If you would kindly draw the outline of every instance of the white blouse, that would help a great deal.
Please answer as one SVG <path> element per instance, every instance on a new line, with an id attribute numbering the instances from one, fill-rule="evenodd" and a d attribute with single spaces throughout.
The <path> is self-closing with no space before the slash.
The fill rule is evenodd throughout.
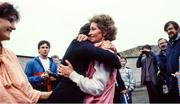
<path id="1" fill-rule="evenodd" d="M 94 96 L 101 95 L 105 88 L 107 84 L 108 80 L 110 76 L 110 70 L 106 69 L 110 67 L 108 67 L 103 64 L 96 61 L 95 62 L 95 67 L 94 65 L 95 70 L 96 70 L 91 79 L 87 78 L 89 77 L 83 77 L 85 76 L 81 75 L 74 71 L 70 74 L 69 78 L 79 86 L 82 91 L 86 93 Z"/>

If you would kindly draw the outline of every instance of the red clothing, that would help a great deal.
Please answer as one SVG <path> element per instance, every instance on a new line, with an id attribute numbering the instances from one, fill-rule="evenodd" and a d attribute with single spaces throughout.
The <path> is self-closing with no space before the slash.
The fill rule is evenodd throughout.
<path id="1" fill-rule="evenodd" d="M 116 70 L 113 69 L 111 73 L 110 72 L 110 76 L 106 86 L 102 94 L 98 96 L 88 95 L 85 97 L 84 102 L 85 103 L 87 104 L 92 103 L 100 104 L 103 103 L 113 103 L 113 101 L 115 90 L 115 84 L 116 74 Z M 95 71 L 96 71 L 94 67 L 94 62 L 90 63 L 90 64 L 88 68 L 87 75 L 90 79 L 91 79 Z M 101 66 L 103 66 L 102 64 Z"/>

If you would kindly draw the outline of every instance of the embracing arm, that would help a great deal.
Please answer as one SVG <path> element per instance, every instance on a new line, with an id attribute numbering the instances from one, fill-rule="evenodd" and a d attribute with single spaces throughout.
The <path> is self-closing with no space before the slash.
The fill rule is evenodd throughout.
<path id="1" fill-rule="evenodd" d="M 69 78 L 79 86 L 82 91 L 89 94 L 94 95 L 94 96 L 101 95 L 105 88 L 108 81 L 108 78 L 110 77 L 108 77 L 110 73 L 105 71 L 106 70 L 99 69 L 98 71 L 97 69 L 92 78 L 93 79 L 89 79 L 88 77 L 85 77 L 81 75 L 74 71 L 70 74 Z"/>
<path id="2" fill-rule="evenodd" d="M 120 68 L 121 66 L 118 58 L 117 55 L 116 55 L 113 53 L 107 50 L 102 49 L 94 46 L 93 44 L 88 41 L 84 41 L 82 42 L 76 42 L 76 49 L 75 47 L 74 51 L 76 54 L 77 55 L 80 57 L 86 57 L 93 60 L 96 60 L 102 63 L 112 66 L 116 68 Z"/>
<path id="3" fill-rule="evenodd" d="M 67 66 L 66 66 L 62 64 L 61 64 L 59 68 L 60 70 L 59 69 L 59 74 L 65 77 L 67 77 L 71 79 L 71 80 L 77 84 L 81 90 L 82 91 L 91 95 L 97 96 L 98 95 L 102 94 L 102 93 L 104 90 L 106 86 L 110 75 L 110 71 L 106 70 L 104 70 L 104 65 L 97 62 L 96 61 L 95 67 L 94 65 L 96 71 L 94 73 L 91 79 L 87 77 L 83 77 L 85 76 L 79 74 L 75 71 L 74 70 L 70 62 L 66 60 Z"/>

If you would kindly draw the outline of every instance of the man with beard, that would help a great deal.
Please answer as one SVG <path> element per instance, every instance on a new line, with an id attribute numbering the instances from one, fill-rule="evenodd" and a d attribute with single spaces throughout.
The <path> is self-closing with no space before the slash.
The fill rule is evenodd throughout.
<path id="1" fill-rule="evenodd" d="M 178 87 L 178 80 L 177 78 L 179 74 L 180 76 L 179 69 L 179 65 L 180 49 L 180 33 L 178 33 L 179 25 L 174 21 L 170 21 L 166 23 L 164 27 L 164 31 L 168 34 L 169 38 L 169 43 L 167 49 L 167 54 L 166 52 L 167 58 L 167 67 L 168 81 L 167 86 L 168 84 L 169 93 L 171 101 L 175 103 L 180 102 Z"/>

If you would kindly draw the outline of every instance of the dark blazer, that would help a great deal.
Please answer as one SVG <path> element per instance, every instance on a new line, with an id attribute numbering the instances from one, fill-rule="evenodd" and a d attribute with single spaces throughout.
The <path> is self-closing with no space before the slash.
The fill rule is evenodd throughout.
<path id="1" fill-rule="evenodd" d="M 86 71 L 91 60 L 96 60 L 114 67 L 118 69 L 121 67 L 118 57 L 114 54 L 108 51 L 109 50 L 104 50 L 100 48 L 94 47 L 94 45 L 88 41 L 79 42 L 75 40 L 73 40 L 67 50 L 63 58 L 61 63 L 64 64 L 65 64 L 65 59 L 69 60 L 70 62 L 73 66 L 75 71 L 82 75 L 86 76 Z M 58 103 L 56 102 L 63 103 L 82 103 L 84 98 L 86 94 L 82 92 L 78 86 L 68 78 L 66 78 L 62 77 L 61 81 L 58 84 L 49 98 L 49 102 Z"/>
<path id="2" fill-rule="evenodd" d="M 141 71 L 141 84 L 143 85 L 145 81 L 146 76 L 145 71 L 146 69 L 144 68 L 148 68 L 148 70 L 150 77 L 151 81 L 155 84 L 156 84 L 157 76 L 157 74 L 156 74 L 158 70 L 157 64 L 156 57 L 153 53 L 153 52 L 150 51 L 148 54 L 148 57 L 144 57 L 146 58 L 142 59 L 142 54 L 139 56 L 136 64 L 137 68 L 140 68 L 140 66 L 142 70 Z"/>
<path id="3" fill-rule="evenodd" d="M 157 55 L 156 57 L 157 61 L 157 64 L 160 70 L 160 72 L 165 73 L 166 75 L 167 71 L 167 62 L 166 55 L 163 54 L 161 50 Z"/>
<path id="4" fill-rule="evenodd" d="M 172 74 L 173 72 L 173 74 L 179 70 L 179 63 L 180 49 L 180 36 L 179 39 L 176 40 L 172 42 L 170 41 L 167 48 L 167 55 L 166 53 L 167 59 L 167 72 L 168 74 Z"/>
<path id="5" fill-rule="evenodd" d="M 167 60 L 167 68 L 168 80 L 167 84 L 169 89 L 173 89 L 173 85 L 177 86 L 177 78 L 172 76 L 171 74 L 175 74 L 174 73 L 179 71 L 179 65 L 180 49 L 180 37 L 174 41 L 169 41 L 169 44 L 168 44 L 166 56 Z"/>

